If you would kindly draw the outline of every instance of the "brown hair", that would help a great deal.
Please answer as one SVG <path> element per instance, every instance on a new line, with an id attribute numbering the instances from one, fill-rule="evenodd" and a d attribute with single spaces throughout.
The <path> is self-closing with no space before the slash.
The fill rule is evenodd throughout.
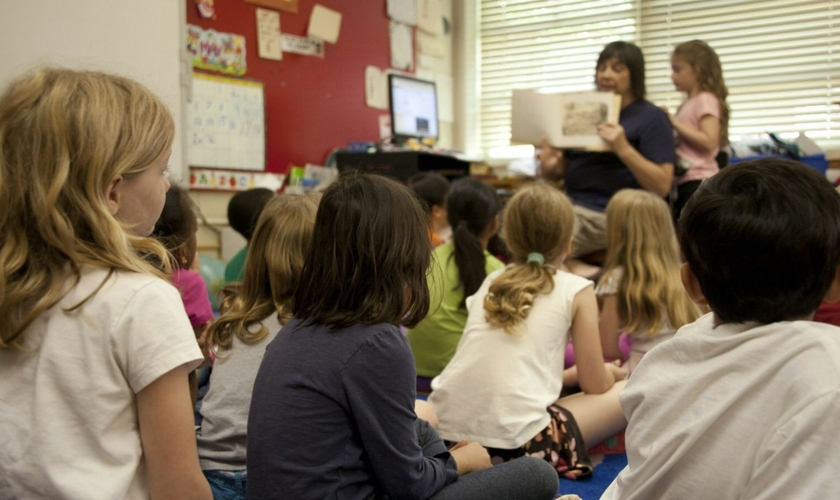
<path id="1" fill-rule="evenodd" d="M 419 201 L 409 188 L 384 176 L 364 174 L 352 171 L 343 175 L 325 191 L 316 219 L 311 250 L 304 265 L 299 285 L 294 294 L 294 315 L 312 323 L 343 327 L 358 324 L 370 325 L 380 323 L 402 324 L 413 327 L 428 314 L 430 298 L 426 278 L 431 259 L 431 244 L 428 236 L 427 219 Z"/>
<path id="2" fill-rule="evenodd" d="M 728 90 L 724 81 L 721 63 L 717 54 L 709 45 L 700 40 L 692 40 L 678 45 L 674 50 L 673 55 L 689 65 L 697 76 L 699 88 L 716 96 L 719 102 L 720 110 L 720 147 L 729 145 L 728 132 L 728 125 L 730 110 L 726 100 L 728 96 Z"/>
<path id="3" fill-rule="evenodd" d="M 67 284 L 79 282 L 82 267 L 87 265 L 164 276 L 150 261 L 163 262 L 164 271 L 170 270 L 167 253 L 161 244 L 152 238 L 130 234 L 129 228 L 110 213 L 107 201 L 109 185 L 118 177 L 139 174 L 168 154 L 174 137 L 173 119 L 167 107 L 145 87 L 128 79 L 97 72 L 47 68 L 25 75 L 12 82 L 0 97 L 0 197 L 3 201 L 0 220 L 0 349 L 20 346 L 19 336 L 38 316 L 61 300 L 72 288 Z"/>
<path id="4" fill-rule="evenodd" d="M 172 262 L 173 267 L 184 269 L 189 269 L 192 265 L 196 255 L 197 208 L 186 190 L 176 185 L 172 185 L 166 195 L 166 200 L 159 219 L 155 225 L 152 236 L 159 240 L 173 257 Z"/>
<path id="5" fill-rule="evenodd" d="M 311 251 L 312 236 L 320 196 L 317 192 L 305 195 L 281 195 L 270 200 L 261 213 L 251 238 L 246 261 L 243 282 L 230 285 L 223 290 L 225 296 L 220 307 L 222 315 L 209 326 L 207 333 L 207 348 L 230 349 L 234 335 L 245 344 L 256 344 L 268 334 L 264 324 L 254 331 L 248 328 L 275 313 L 282 325 L 291 317 L 293 295 L 297 287 L 306 257 Z"/>
<path id="6" fill-rule="evenodd" d="M 508 202 L 503 213 L 502 234 L 514 261 L 491 285 L 484 301 L 486 319 L 491 325 L 503 327 L 506 333 L 513 334 L 517 326 L 526 319 L 537 295 L 550 293 L 554 287 L 554 276 L 556 269 L 551 263 L 560 258 L 567 249 L 572 239 L 575 226 L 575 218 L 572 204 L 564 194 L 545 184 L 523 187 Z M 528 256 L 533 253 L 541 254 L 544 262 L 529 261 Z"/>

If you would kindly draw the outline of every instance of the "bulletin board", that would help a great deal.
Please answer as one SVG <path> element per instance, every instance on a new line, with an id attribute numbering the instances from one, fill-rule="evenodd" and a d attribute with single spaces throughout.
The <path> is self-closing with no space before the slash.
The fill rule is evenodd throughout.
<path id="1" fill-rule="evenodd" d="M 203 167 L 255 171 L 264 171 L 266 162 L 265 133 L 265 111 L 264 88 L 261 82 L 228 78 L 194 72 L 192 82 L 192 98 L 188 108 L 187 132 L 188 148 L 188 164 L 192 167 Z"/>
<path id="2" fill-rule="evenodd" d="M 257 44 L 256 5 L 242 1 L 214 1 L 215 19 L 202 19 L 193 0 L 181 0 L 188 24 L 225 33 L 241 35 L 246 39 L 247 78 L 264 83 L 266 113 L 265 118 L 266 172 L 287 173 L 291 166 L 302 166 L 308 163 L 323 165 L 331 151 L 354 141 L 376 141 L 379 137 L 379 117 L 388 111 L 366 107 L 364 74 L 366 66 L 389 67 L 389 19 L 386 13 L 386 0 L 298 0 L 298 14 L 281 11 L 281 32 L 285 35 L 306 36 L 310 17 L 316 3 L 342 13 L 340 34 L 337 44 L 325 44 L 323 57 L 284 52 L 282 61 L 259 58 Z M 198 73 L 207 74 L 210 70 L 194 69 Z"/>

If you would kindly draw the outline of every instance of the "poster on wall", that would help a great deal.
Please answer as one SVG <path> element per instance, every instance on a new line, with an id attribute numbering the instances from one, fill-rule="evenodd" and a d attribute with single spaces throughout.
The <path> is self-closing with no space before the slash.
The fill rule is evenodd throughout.
<path id="1" fill-rule="evenodd" d="M 187 108 L 186 134 L 188 139 L 187 157 L 190 167 L 202 167 L 257 171 L 265 171 L 265 119 L 264 86 L 261 82 L 193 73 L 193 97 Z"/>
<path id="2" fill-rule="evenodd" d="M 323 41 L 287 34 L 282 34 L 282 48 L 283 52 L 295 53 L 303 55 L 314 56 L 322 58 L 324 57 L 324 42 Z"/>
<path id="3" fill-rule="evenodd" d="M 282 47 L 280 25 L 280 13 L 266 9 L 256 8 L 257 24 L 258 54 L 260 58 L 274 60 L 282 60 Z"/>
<path id="4" fill-rule="evenodd" d="M 191 168 L 190 173 L 189 185 L 191 189 L 200 190 L 241 191 L 256 188 L 266 188 L 276 192 L 281 188 L 285 179 L 285 174 L 241 172 L 235 171 L 211 169 Z"/>
<path id="5" fill-rule="evenodd" d="M 192 56 L 193 67 L 215 71 L 230 75 L 241 76 L 245 74 L 247 69 L 246 58 L 246 44 L 244 36 L 235 34 L 218 32 L 212 29 L 205 30 L 198 26 L 187 24 L 187 49 Z"/>
<path id="6" fill-rule="evenodd" d="M 413 35 L 412 28 L 407 25 L 391 21 L 390 24 L 390 43 L 391 67 L 404 71 L 414 72 L 414 62 Z"/>

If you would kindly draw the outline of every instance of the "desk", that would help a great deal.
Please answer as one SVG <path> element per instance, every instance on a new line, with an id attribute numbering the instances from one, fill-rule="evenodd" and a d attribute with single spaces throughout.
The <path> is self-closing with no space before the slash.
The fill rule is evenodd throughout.
<path id="1" fill-rule="evenodd" d="M 358 153 L 336 153 L 336 165 L 340 173 L 347 170 L 359 170 L 365 172 L 376 173 L 390 176 L 404 182 L 416 173 L 428 171 L 437 172 L 451 181 L 470 174 L 470 163 L 451 156 L 418 151 L 399 151 L 397 152 Z"/>

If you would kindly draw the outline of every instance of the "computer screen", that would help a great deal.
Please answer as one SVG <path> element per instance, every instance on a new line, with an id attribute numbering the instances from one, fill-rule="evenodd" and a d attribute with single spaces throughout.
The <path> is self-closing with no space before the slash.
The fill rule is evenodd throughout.
<path id="1" fill-rule="evenodd" d="M 435 83 L 395 74 L 390 74 L 389 79 L 389 91 L 392 134 L 396 138 L 439 138 L 438 128 L 437 101 Z"/>

